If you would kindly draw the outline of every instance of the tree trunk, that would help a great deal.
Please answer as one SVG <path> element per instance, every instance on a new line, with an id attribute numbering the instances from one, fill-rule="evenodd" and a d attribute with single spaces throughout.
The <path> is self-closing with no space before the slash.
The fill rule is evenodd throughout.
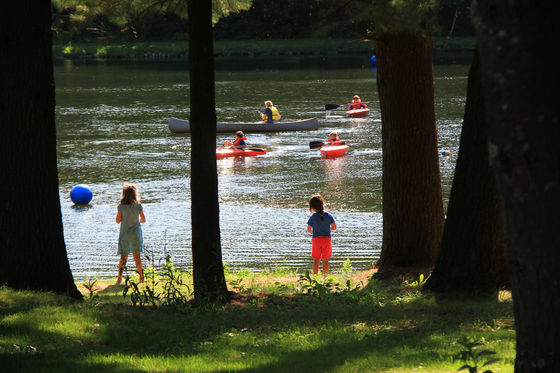
<path id="1" fill-rule="evenodd" d="M 481 68 L 489 134 L 490 159 L 495 170 L 503 207 L 506 254 L 511 275 L 517 341 L 515 372 L 560 372 L 560 282 L 558 278 L 558 266 L 560 262 L 560 236 L 558 232 L 560 225 L 560 148 L 558 142 L 560 138 L 560 108 L 558 98 L 558 62 L 551 54 L 551 49 L 560 44 L 560 27 L 553 6 L 546 2 L 530 2 L 515 0 L 505 1 L 479 1 L 477 18 Z"/>
<path id="2" fill-rule="evenodd" d="M 191 202 L 193 269 L 195 301 L 199 304 L 220 304 L 228 301 L 228 296 L 222 260 L 219 221 L 218 184 L 215 147 L 216 137 L 216 124 L 214 78 L 214 66 L 212 24 L 212 0 L 188 0 L 189 31 L 189 59 L 191 120 Z"/>
<path id="3" fill-rule="evenodd" d="M 2 14 L 0 24 L 0 47 L 4 64 L 0 70 L 2 86 L 0 93 L 0 121 L 2 125 L 1 150 L 2 174 L 0 212 L 0 282 L 16 289 L 36 289 L 66 293 L 73 297 L 81 299 L 81 295 L 75 286 L 68 262 L 64 240 L 57 174 L 54 78 L 53 74 L 51 22 L 51 1 L 22 0 L 11 4 Z"/>
<path id="4" fill-rule="evenodd" d="M 469 75 L 467 94 L 467 99 L 458 156 L 441 246 L 435 268 L 426 284 L 426 288 L 438 292 L 488 295 L 497 294 L 498 287 L 509 283 L 505 267 L 505 262 L 499 197 L 494 175 L 489 164 L 487 126 L 483 99 L 478 56 L 476 51 Z"/>
<path id="5" fill-rule="evenodd" d="M 396 33 L 377 43 L 378 85 L 382 118 L 383 170 L 383 242 L 377 277 L 391 277 L 403 274 L 415 275 L 428 272 L 433 267 L 442 233 L 444 220 L 441 181 L 440 175 L 434 103 L 432 44 L 428 39 L 403 33 Z"/>

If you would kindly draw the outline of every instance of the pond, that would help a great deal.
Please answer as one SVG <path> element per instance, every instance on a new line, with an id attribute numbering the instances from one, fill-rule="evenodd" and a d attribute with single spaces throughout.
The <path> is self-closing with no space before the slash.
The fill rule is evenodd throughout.
<path id="1" fill-rule="evenodd" d="M 231 268 L 248 268 L 255 271 L 277 267 L 309 269 L 311 239 L 306 230 L 309 195 L 321 192 L 337 221 L 338 229 L 333 236 L 332 270 L 337 271 L 347 259 L 355 269 L 369 269 L 379 256 L 382 240 L 382 163 L 381 124 L 375 74 L 370 68 L 368 56 L 317 56 L 313 57 L 222 58 L 216 62 L 216 106 L 218 121 L 257 121 L 265 100 L 272 100 L 285 120 L 318 117 L 319 129 L 313 131 L 247 134 L 249 146 L 267 147 L 268 152 L 261 156 L 218 160 L 221 239 L 224 263 Z M 179 268 L 191 268 L 190 204 L 190 136 L 171 134 L 166 124 L 169 117 L 189 119 L 189 84 L 187 63 L 180 61 L 129 61 L 116 63 L 63 61 L 55 64 L 57 138 L 60 191 L 65 240 L 71 266 L 75 279 L 115 277 L 118 258 L 116 254 L 119 226 L 114 222 L 123 182 L 138 184 L 147 221 L 143 227 L 145 245 L 152 261 L 156 266 L 169 254 Z M 465 99 L 468 65 L 436 66 L 435 81 L 439 148 L 457 154 Z M 309 141 L 326 139 L 333 129 L 350 145 L 349 154 L 331 159 L 321 158 L 320 152 L 309 148 Z M 324 104 L 347 104 L 356 93 L 372 108 L 369 118 L 345 119 L 343 108 L 326 112 Z M 95 195 L 89 207 L 76 207 L 69 198 L 71 187 L 87 183 Z M 444 199 L 449 194 L 456 158 L 440 156 Z M 216 145 L 233 138 L 233 134 L 217 134 Z"/>

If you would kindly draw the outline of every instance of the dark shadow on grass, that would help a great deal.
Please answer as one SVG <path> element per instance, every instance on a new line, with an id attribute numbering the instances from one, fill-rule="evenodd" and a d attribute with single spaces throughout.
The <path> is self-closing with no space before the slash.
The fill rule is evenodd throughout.
<path id="1" fill-rule="evenodd" d="M 386 353 L 408 346 L 412 354 L 420 345 L 424 349 L 431 343 L 438 347 L 442 343 L 434 341 L 429 337 L 454 332 L 473 322 L 492 324 L 495 319 L 512 318 L 511 304 L 489 300 L 464 302 L 457 300 L 431 302 L 421 298 L 399 303 L 398 294 L 380 304 L 374 300 L 365 302 L 359 298 L 349 298 L 332 294 L 319 297 L 301 296 L 264 298 L 243 306 L 229 306 L 220 310 L 135 308 L 129 305 L 110 303 L 98 307 L 76 306 L 75 311 L 99 324 L 88 340 L 69 344 L 68 339 L 78 339 L 65 334 L 36 329 L 32 324 L 24 322 L 1 328 L 0 335 L 8 340 L 27 334 L 37 341 L 38 354 L 0 354 L 2 362 L 15 371 L 32 371 L 113 372 L 142 371 L 134 367 L 123 367 L 114 363 L 87 364 L 83 358 L 88 355 L 110 356 L 117 353 L 124 356 L 185 357 L 208 353 L 201 345 L 221 338 L 230 331 L 245 329 L 261 336 L 288 331 L 293 328 L 330 329 L 337 337 L 327 341 L 318 348 L 309 351 L 305 349 L 286 351 L 279 347 L 271 345 L 275 362 L 246 370 L 250 372 L 291 371 L 300 364 L 312 373 L 344 365 L 346 361 L 359 358 L 374 350 Z M 29 312 L 44 304 L 28 300 L 19 305 L 0 305 L 0 315 Z M 391 330 L 370 331 L 358 337 L 349 326 L 357 323 L 392 325 Z M 400 358 L 394 360 L 386 367 L 371 367 L 377 369 L 389 369 L 402 363 Z M 64 307 L 70 303 L 62 298 L 54 297 L 52 301 Z M 60 370 L 57 364 L 63 360 Z M 237 347 L 240 354 L 243 347 Z"/>

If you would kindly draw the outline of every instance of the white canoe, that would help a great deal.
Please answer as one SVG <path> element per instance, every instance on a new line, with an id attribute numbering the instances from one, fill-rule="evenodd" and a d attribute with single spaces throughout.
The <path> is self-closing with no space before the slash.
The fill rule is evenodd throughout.
<path id="1" fill-rule="evenodd" d="M 240 131 L 247 132 L 272 132 L 291 131 L 314 130 L 318 128 L 318 120 L 314 118 L 287 122 L 279 122 L 270 124 L 261 122 L 247 123 L 227 123 L 223 122 L 216 125 L 216 132 L 225 133 Z M 168 126 L 171 132 L 176 133 L 190 133 L 190 126 L 188 121 L 175 118 L 170 118 L 168 122 Z"/>

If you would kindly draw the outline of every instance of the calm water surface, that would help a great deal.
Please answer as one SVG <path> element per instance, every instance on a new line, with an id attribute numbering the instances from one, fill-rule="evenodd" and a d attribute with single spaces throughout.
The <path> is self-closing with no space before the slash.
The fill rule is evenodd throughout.
<path id="1" fill-rule="evenodd" d="M 224 262 L 232 268 L 246 267 L 257 270 L 278 266 L 310 269 L 310 237 L 306 232 L 308 196 L 318 192 L 324 196 L 339 228 L 333 236 L 334 255 L 331 268 L 338 271 L 347 258 L 357 270 L 368 268 L 378 258 L 382 241 L 381 174 L 382 168 L 381 125 L 375 76 L 367 65 L 369 58 L 359 56 L 338 58 L 328 57 L 279 59 L 269 58 L 222 59 L 217 62 L 216 81 L 216 108 L 219 121 L 256 121 L 265 100 L 270 99 L 276 104 L 285 120 L 317 117 L 321 126 L 315 131 L 260 134 L 247 134 L 251 146 L 264 146 L 269 150 L 265 156 L 218 160 L 221 233 Z M 169 253 L 178 266 L 188 268 L 191 264 L 190 207 L 190 136 L 171 134 L 166 126 L 168 117 L 189 118 L 188 68 L 184 62 L 131 62 L 116 64 L 100 62 L 78 63 L 68 61 L 55 66 L 57 101 L 56 109 L 60 190 L 66 246 L 74 276 L 78 279 L 96 276 L 102 278 L 115 277 L 118 258 L 116 252 L 119 227 L 114 221 L 123 183 L 133 182 L 139 186 L 147 221 L 143 228 L 145 246 L 154 252 L 156 263 Z M 465 98 L 468 66 L 437 66 L 435 85 L 440 148 L 457 153 Z M 336 159 L 322 159 L 318 150 L 309 150 L 309 141 L 325 139 L 333 129 L 351 146 L 350 154 Z M 345 119 L 343 110 L 324 111 L 324 104 L 346 104 L 354 94 L 359 94 L 372 110 L 369 119 Z M 70 188 L 79 183 L 89 184 L 95 196 L 88 207 L 75 207 L 69 197 Z M 455 164 L 455 157 L 440 157 L 444 195 L 448 197 Z M 234 136 L 220 133 L 215 140 L 217 145 Z"/>

